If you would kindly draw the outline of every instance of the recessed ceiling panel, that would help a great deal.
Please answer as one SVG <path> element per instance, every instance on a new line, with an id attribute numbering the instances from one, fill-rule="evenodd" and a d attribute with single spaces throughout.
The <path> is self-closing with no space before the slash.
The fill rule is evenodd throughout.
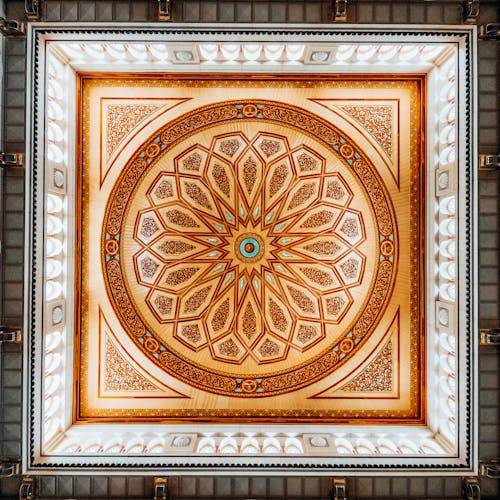
<path id="1" fill-rule="evenodd" d="M 76 420 L 172 420 L 298 422 L 424 422 L 422 301 L 423 297 L 423 234 L 422 81 L 420 77 L 326 79 L 275 78 L 149 77 L 131 77 L 81 77 L 81 160 L 78 180 L 79 246 L 81 295 L 77 299 L 78 322 Z"/>

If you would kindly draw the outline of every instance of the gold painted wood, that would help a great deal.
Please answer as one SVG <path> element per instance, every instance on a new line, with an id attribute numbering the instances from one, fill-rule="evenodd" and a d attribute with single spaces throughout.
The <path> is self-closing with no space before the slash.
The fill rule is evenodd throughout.
<path id="1" fill-rule="evenodd" d="M 423 402 L 422 259 L 423 238 L 422 79 L 410 76 L 405 80 L 372 76 L 366 79 L 237 79 L 101 78 L 90 76 L 81 79 L 81 163 L 79 167 L 79 242 L 77 260 L 82 287 L 78 306 L 78 393 L 75 400 L 75 419 L 85 421 L 112 418 L 119 420 L 149 419 L 222 421 L 423 421 Z M 132 359 L 139 368 L 122 368 L 122 376 L 137 372 L 145 393 L 137 395 L 138 384 L 121 383 L 101 345 L 108 345 L 101 317 L 116 340 L 112 345 L 114 359 Z M 164 398 L 149 393 L 153 387 L 165 387 Z M 113 391 L 107 391 L 104 381 L 113 380 Z"/>

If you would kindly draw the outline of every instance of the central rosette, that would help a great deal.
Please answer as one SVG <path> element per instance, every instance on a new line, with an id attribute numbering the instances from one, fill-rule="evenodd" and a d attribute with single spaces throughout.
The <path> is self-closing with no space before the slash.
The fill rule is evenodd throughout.
<path id="1" fill-rule="evenodd" d="M 362 284 L 366 265 L 365 247 L 366 229 L 359 207 L 363 198 L 353 192 L 354 178 L 317 143 L 314 148 L 303 143 L 312 140 L 294 137 L 293 147 L 285 136 L 259 132 L 250 137 L 241 131 L 213 137 L 209 146 L 198 142 L 163 162 L 164 167 L 152 172 L 145 194 L 149 206 L 138 211 L 134 223 L 134 238 L 138 245 L 133 257 L 138 284 L 147 289 L 144 297 L 154 329 L 169 346 L 204 363 L 208 356 L 215 361 L 240 365 L 250 372 L 260 365 L 277 362 L 302 362 L 304 352 L 318 353 L 336 340 L 355 316 L 354 290 Z M 349 338 L 341 344 L 340 358 L 354 348 L 354 341 Z M 145 338 L 144 347 L 157 348 L 153 340 Z"/>
<path id="2" fill-rule="evenodd" d="M 269 235 L 267 230 L 259 227 L 243 226 L 231 231 L 232 234 L 226 238 L 227 244 L 223 247 L 227 254 L 231 259 L 231 265 L 238 269 L 238 274 L 250 276 L 252 272 L 262 274 L 262 266 L 269 266 L 269 260 L 275 259 L 273 252 L 277 248 L 273 243 L 273 237 Z"/>
<path id="3" fill-rule="evenodd" d="M 240 260 L 254 262 L 260 260 L 262 254 L 263 244 L 262 240 L 258 236 L 251 233 L 247 233 L 238 238 L 236 244 L 236 248 L 237 254 Z"/>

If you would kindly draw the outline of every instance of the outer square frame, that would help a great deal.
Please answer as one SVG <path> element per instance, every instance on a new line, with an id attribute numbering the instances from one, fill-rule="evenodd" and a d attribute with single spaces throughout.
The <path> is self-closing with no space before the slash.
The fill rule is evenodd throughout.
<path id="1" fill-rule="evenodd" d="M 24 439 L 24 471 L 31 473 L 124 473 L 210 473 L 220 469 L 227 473 L 256 473 L 329 474 L 340 471 L 344 474 L 383 473 L 458 475 L 477 473 L 477 264 L 476 56 L 475 27 L 433 26 L 414 28 L 391 26 L 320 26 L 306 29 L 302 26 L 218 26 L 216 30 L 200 25 L 121 25 L 64 25 L 42 23 L 29 25 L 28 50 L 27 137 L 25 293 Z M 136 424 L 81 426 L 71 424 L 72 385 L 72 351 L 73 325 L 71 267 L 73 205 L 75 125 L 69 117 L 74 116 L 76 72 L 111 70 L 115 72 L 138 71 L 187 71 L 186 59 L 175 62 L 173 47 L 192 48 L 197 71 L 248 71 L 250 58 L 244 59 L 249 45 L 261 44 L 261 56 L 249 67 L 256 72 L 293 71 L 324 73 L 332 72 L 427 73 L 427 179 L 427 336 L 428 426 L 278 425 L 270 433 L 252 425 L 212 425 L 200 431 L 196 426 L 159 424 L 154 427 Z M 61 274 L 51 276 L 45 264 L 52 246 L 61 244 Z M 333 50 L 324 63 L 307 59 L 316 48 Z M 50 136 L 49 124 L 55 122 L 62 126 L 62 136 L 57 140 Z M 62 321 L 53 321 L 57 304 L 64 312 Z M 63 90 L 54 90 L 54 73 Z"/>

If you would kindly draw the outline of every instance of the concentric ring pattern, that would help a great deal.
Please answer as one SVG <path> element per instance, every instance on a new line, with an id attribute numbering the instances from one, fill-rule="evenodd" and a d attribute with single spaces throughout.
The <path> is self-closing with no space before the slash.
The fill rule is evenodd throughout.
<path id="1" fill-rule="evenodd" d="M 393 282 L 396 247 L 393 216 L 381 184 L 367 162 L 348 139 L 312 115 L 302 112 L 308 122 L 295 120 L 299 110 L 273 102 L 244 102 L 215 105 L 169 125 L 148 141 L 124 171 L 109 202 L 103 238 L 105 274 L 110 297 L 118 307 L 125 328 L 149 357 L 171 374 L 206 390 L 244 396 L 257 396 L 292 390 L 330 372 L 355 352 L 358 345 L 369 335 Z M 207 123 L 216 115 L 216 127 L 207 128 Z M 181 138 L 191 138 L 182 147 Z"/>

